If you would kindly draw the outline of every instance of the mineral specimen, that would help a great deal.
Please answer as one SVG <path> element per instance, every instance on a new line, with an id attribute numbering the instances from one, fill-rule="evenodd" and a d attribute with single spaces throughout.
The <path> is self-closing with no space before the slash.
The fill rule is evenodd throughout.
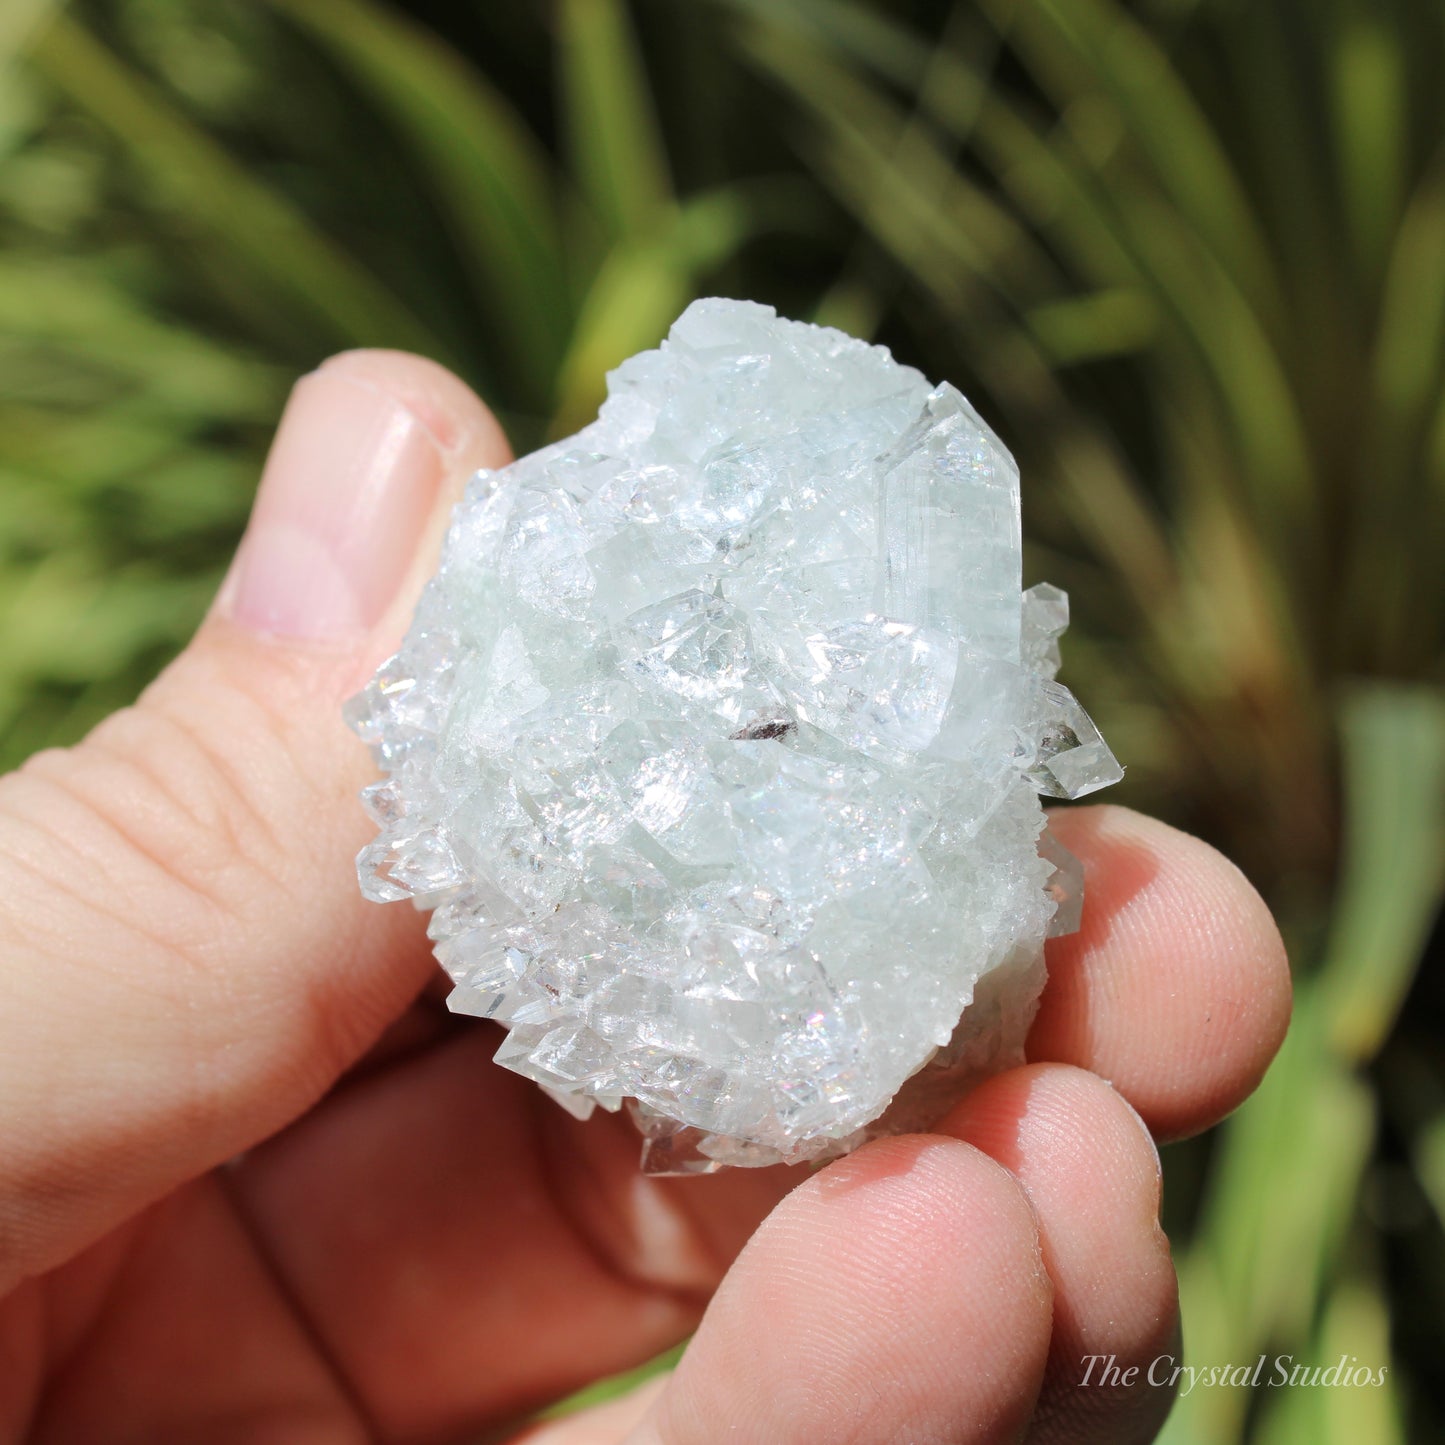
<path id="1" fill-rule="evenodd" d="M 497 1057 L 580 1115 L 629 1102 L 645 1137 L 644 1166 L 659 1172 L 829 1157 L 878 1132 L 926 1126 L 978 1075 L 1018 1061 L 1043 978 L 1043 937 L 1077 922 L 1078 866 L 1047 835 L 1037 794 L 1074 798 L 1119 779 L 1122 771 L 1071 694 L 1053 680 L 1068 600 L 1046 584 L 1022 593 L 1018 478 L 1013 459 L 961 394 L 893 361 L 887 351 L 748 303 L 706 299 L 687 308 L 663 345 L 618 367 L 598 420 L 575 436 L 471 481 L 404 645 L 348 710 L 388 777 L 364 795 L 382 833 L 357 860 L 366 896 L 428 906 L 437 955 L 456 985 L 449 1005 L 507 1026 Z"/>

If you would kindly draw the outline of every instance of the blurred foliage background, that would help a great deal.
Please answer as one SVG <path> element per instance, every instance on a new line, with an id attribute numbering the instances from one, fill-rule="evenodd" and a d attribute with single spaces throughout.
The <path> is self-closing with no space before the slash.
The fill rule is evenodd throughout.
<path id="1" fill-rule="evenodd" d="M 1297 1023 L 1260 1094 L 1210 1137 L 1166 1150 L 1166 1212 L 1180 1267 L 1190 1359 L 1249 1363 L 1262 1353 L 1390 1367 L 1384 1389 L 1199 1390 L 1175 1407 L 1168 1442 L 1380 1442 L 1445 1439 L 1440 1323 L 1445 1316 L 1445 1104 L 1439 914 L 1445 871 L 1445 10 L 1433 0 L 573 0 L 507 5 L 377 0 L 4 0 L 0 25 L 0 755 L 7 766 L 126 702 L 191 632 L 237 539 L 268 437 L 292 379 L 335 349 L 366 344 L 414 348 L 452 365 L 490 401 L 522 450 L 591 416 L 608 366 L 656 339 L 693 294 L 743 295 L 889 343 L 902 358 L 969 391 L 1022 459 L 1030 574 L 1068 587 L 1076 605 L 1064 668 L 1130 769 L 1119 798 L 1205 835 L 1240 862 L 1280 914 L 1297 972 Z"/>

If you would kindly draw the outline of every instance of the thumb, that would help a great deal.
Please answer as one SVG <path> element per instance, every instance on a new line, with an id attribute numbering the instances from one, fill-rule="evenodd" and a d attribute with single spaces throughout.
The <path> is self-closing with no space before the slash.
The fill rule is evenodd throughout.
<path id="1" fill-rule="evenodd" d="M 0 1119 L 0 1288 L 56 1264 L 162 1193 L 277 1129 L 311 1104 L 404 1006 L 427 975 L 426 943 L 412 910 L 379 909 L 359 899 L 351 859 L 370 831 L 355 797 L 370 775 L 364 752 L 340 722 L 340 704 L 396 645 L 423 582 L 455 493 L 472 469 L 506 461 L 506 442 L 472 391 L 437 365 L 402 353 L 349 352 L 298 382 L 273 445 L 247 533 L 212 613 L 189 647 L 132 707 L 106 720 L 79 747 L 40 754 L 0 784 Z"/>

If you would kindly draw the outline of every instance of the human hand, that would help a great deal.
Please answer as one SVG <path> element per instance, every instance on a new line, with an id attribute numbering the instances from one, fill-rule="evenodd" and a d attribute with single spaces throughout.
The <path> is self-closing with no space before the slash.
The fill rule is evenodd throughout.
<path id="1" fill-rule="evenodd" d="M 991 1080 L 929 1134 L 879 1141 L 811 1176 L 779 1168 L 684 1180 L 641 1179 L 631 1125 L 609 1115 L 579 1125 L 525 1081 L 489 1064 L 495 1029 L 445 1014 L 420 917 L 362 902 L 349 862 L 371 831 L 356 802 L 368 763 L 339 721 L 339 705 L 398 642 L 460 484 L 474 467 L 504 462 L 507 444 L 478 399 L 438 366 L 377 351 L 343 355 L 297 384 L 245 540 L 212 614 L 186 653 L 144 695 L 74 749 L 41 754 L 0 785 L 0 1438 L 43 1443 L 466 1440 L 699 1331 L 671 1380 L 542 1431 L 548 1445 L 973 1441 L 1010 1439 L 1126 1442 L 1151 1438 L 1168 1406 L 1167 1389 L 1078 1389 L 1084 1356 L 1141 1365 L 1172 1348 L 1178 1321 L 1152 1141 L 1206 1128 L 1249 1094 L 1280 1042 L 1290 989 L 1279 938 L 1261 902 L 1233 866 L 1200 842 L 1124 809 L 1086 807 L 1055 814 L 1053 827 L 1089 873 L 1083 932 L 1049 945 L 1050 978 L 1025 1067 Z"/>

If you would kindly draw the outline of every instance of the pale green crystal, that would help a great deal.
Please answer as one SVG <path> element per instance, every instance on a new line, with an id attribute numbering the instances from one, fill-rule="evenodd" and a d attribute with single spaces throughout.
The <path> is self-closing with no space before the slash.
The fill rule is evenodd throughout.
<path id="1" fill-rule="evenodd" d="M 1078 924 L 1078 866 L 1046 833 L 1037 794 L 1075 798 L 1118 779 L 1121 770 L 1074 697 L 1054 680 L 1068 599 L 1045 584 L 1021 593 L 1018 476 L 1011 456 L 959 393 L 838 332 L 785 321 L 755 304 L 709 299 L 688 308 L 661 349 L 633 357 L 609 377 L 609 398 L 593 426 L 470 485 L 404 646 L 348 711 L 390 778 L 366 791 L 381 833 L 357 860 L 367 896 L 432 906 L 437 955 L 456 984 L 450 1005 L 509 1027 L 497 1061 L 536 1080 L 574 1113 L 633 1101 L 652 1170 L 828 1157 L 881 1130 L 926 1126 L 978 1074 L 1018 1061 L 1041 983 L 1044 934 Z"/>

